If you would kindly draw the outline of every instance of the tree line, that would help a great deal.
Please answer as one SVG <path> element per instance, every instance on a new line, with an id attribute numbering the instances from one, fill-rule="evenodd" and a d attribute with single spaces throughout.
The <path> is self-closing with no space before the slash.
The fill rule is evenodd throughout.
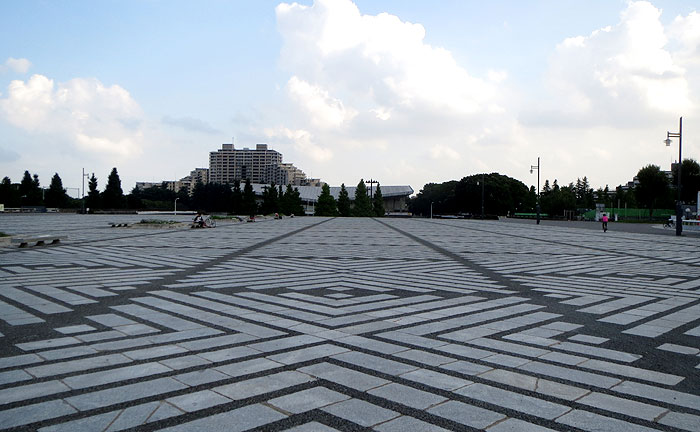
<path id="1" fill-rule="evenodd" d="M 471 175 L 458 180 L 453 180 L 441 183 L 427 183 L 409 203 L 410 211 L 418 215 L 429 216 L 432 207 L 433 214 L 453 215 L 458 214 L 480 216 L 483 196 L 484 215 L 505 215 L 519 213 L 535 213 L 537 204 L 537 192 L 535 187 L 528 187 L 519 180 L 496 173 Z M 564 217 L 568 214 L 579 215 L 594 208 L 597 203 L 603 204 L 609 209 L 614 207 L 647 208 L 651 219 L 654 209 L 673 208 L 677 191 L 677 167 L 673 171 L 673 175 L 671 179 L 657 165 L 647 165 L 639 170 L 636 176 L 637 181 L 634 188 L 628 189 L 618 186 L 613 193 L 608 186 L 594 190 L 586 176 L 561 187 L 556 179 L 552 182 L 546 179 L 540 191 L 540 211 L 552 217 Z M 700 166 L 694 159 L 684 159 L 681 166 L 681 201 L 688 203 L 696 201 L 697 193 L 700 188 Z"/>
<path id="2" fill-rule="evenodd" d="M 384 203 L 380 185 L 381 184 L 377 184 L 376 189 L 371 197 L 367 194 L 367 189 L 364 180 L 361 178 L 355 190 L 354 200 L 352 203 L 344 183 L 342 182 L 337 201 L 331 194 L 329 185 L 324 184 L 316 206 L 314 214 L 318 216 L 336 216 L 347 217 L 351 216 L 360 217 L 383 217 L 385 213 Z"/>
<path id="3" fill-rule="evenodd" d="M 305 211 L 299 190 L 291 185 L 285 186 L 272 184 L 264 187 L 261 203 L 258 203 L 250 180 L 246 180 L 242 188 L 240 182 L 236 180 L 233 184 L 201 183 L 196 184 L 191 195 L 185 186 L 176 192 L 168 188 L 167 183 L 143 189 L 134 187 L 128 195 L 124 194 L 116 166 L 110 171 L 104 190 L 100 191 L 98 179 L 93 172 L 88 179 L 88 188 L 84 204 L 86 211 L 113 210 L 173 210 L 176 199 L 178 209 L 185 211 L 221 212 L 246 215 L 265 214 L 304 215 Z M 83 204 L 82 200 L 69 197 L 57 172 L 53 177 L 49 189 L 41 189 L 38 175 L 25 171 L 23 180 L 18 184 L 13 184 L 9 177 L 5 177 L 0 184 L 0 202 L 9 208 L 36 206 L 63 208 L 81 208 Z M 354 205 L 350 199 L 344 183 L 337 200 L 331 194 L 328 185 L 322 186 L 322 192 L 314 209 L 317 216 L 381 216 L 385 215 L 381 186 L 377 186 L 372 198 L 368 196 L 364 181 L 360 180 L 356 189 Z"/>

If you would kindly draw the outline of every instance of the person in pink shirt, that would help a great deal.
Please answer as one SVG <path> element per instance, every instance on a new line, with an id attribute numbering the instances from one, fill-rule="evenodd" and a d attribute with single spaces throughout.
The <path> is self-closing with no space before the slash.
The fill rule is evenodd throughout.
<path id="1" fill-rule="evenodd" d="M 602 218 L 602 227 L 604 232 L 606 232 L 607 231 L 608 221 L 609 220 L 607 214 L 603 213 Z"/>

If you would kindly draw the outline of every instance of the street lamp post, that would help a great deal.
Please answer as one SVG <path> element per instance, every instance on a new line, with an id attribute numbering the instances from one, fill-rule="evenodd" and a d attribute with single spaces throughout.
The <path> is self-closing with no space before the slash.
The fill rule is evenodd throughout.
<path id="1" fill-rule="evenodd" d="M 483 221 L 484 217 L 484 186 L 485 184 L 484 175 L 482 172 L 481 181 L 477 181 L 477 185 L 478 187 L 480 182 L 481 184 L 481 218 Z"/>
<path id="2" fill-rule="evenodd" d="M 533 171 L 533 170 L 537 170 L 537 195 L 536 212 L 537 214 L 536 219 L 536 223 L 540 225 L 540 157 L 538 157 L 538 161 L 536 166 L 531 166 L 530 172 L 532 175 Z"/>
<path id="3" fill-rule="evenodd" d="M 174 203 L 174 216 L 178 215 L 177 214 L 177 202 L 179 199 L 179 197 L 176 197 Z"/>
<path id="4" fill-rule="evenodd" d="M 682 117 L 680 117 L 679 126 L 679 133 L 672 133 L 667 130 L 667 139 L 664 141 L 667 147 L 671 145 L 671 138 L 679 138 L 679 149 L 677 181 L 677 191 L 676 214 L 676 236 L 682 236 L 682 217 L 681 194 L 681 186 L 682 188 L 681 179 L 682 155 Z"/>
<path id="5" fill-rule="evenodd" d="M 368 180 L 370 181 L 366 181 L 364 182 L 370 184 L 370 199 L 373 199 L 373 184 L 378 184 L 379 182 L 372 179 Z"/>
<path id="6" fill-rule="evenodd" d="M 82 214 L 85 214 L 85 202 L 84 183 L 85 177 L 89 175 L 90 174 L 86 174 L 84 168 L 82 170 L 82 194 L 81 198 L 82 202 Z"/>

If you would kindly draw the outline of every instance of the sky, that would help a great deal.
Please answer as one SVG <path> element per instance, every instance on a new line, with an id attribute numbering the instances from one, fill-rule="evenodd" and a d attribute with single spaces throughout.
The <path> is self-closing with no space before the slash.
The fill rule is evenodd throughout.
<path id="1" fill-rule="evenodd" d="M 667 171 L 678 158 L 678 142 L 665 146 L 666 131 L 677 132 L 683 116 L 683 158 L 700 158 L 700 0 L 623 1 L 619 0 L 499 0 L 490 2 L 466 0 L 310 0 L 297 3 L 262 0 L 249 1 L 121 0 L 87 1 L 9 0 L 0 2 L 0 176 L 19 182 L 25 170 L 39 175 L 42 186 L 48 186 L 54 173 L 58 173 L 71 196 L 82 194 L 83 172 L 95 174 L 102 189 L 113 166 L 118 170 L 126 194 L 140 181 L 178 180 L 197 167 L 208 167 L 209 153 L 232 141 L 237 149 L 265 142 L 306 173 L 335 186 L 372 178 L 385 185 L 410 185 L 417 193 L 426 183 L 447 181 L 482 172 L 497 172 L 536 186 L 538 173 L 529 173 L 539 156 L 541 183 L 548 179 L 564 185 L 586 176 L 594 188 L 627 184 L 644 165 L 655 164 Z"/>

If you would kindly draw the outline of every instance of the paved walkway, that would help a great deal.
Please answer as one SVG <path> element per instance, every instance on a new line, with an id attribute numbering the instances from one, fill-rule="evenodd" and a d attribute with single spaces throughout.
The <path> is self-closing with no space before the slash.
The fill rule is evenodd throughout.
<path id="1" fill-rule="evenodd" d="M 51 431 L 181 430 L 340 431 L 597 431 L 700 431 L 700 250 L 696 239 L 481 221 L 298 218 L 253 223 L 221 224 L 216 229 L 186 230 L 107 227 L 106 221 L 139 221 L 137 216 L 0 215 L 0 231 L 15 233 L 63 232 L 70 237 L 62 245 L 20 249 L 0 247 L 0 428 Z"/>

